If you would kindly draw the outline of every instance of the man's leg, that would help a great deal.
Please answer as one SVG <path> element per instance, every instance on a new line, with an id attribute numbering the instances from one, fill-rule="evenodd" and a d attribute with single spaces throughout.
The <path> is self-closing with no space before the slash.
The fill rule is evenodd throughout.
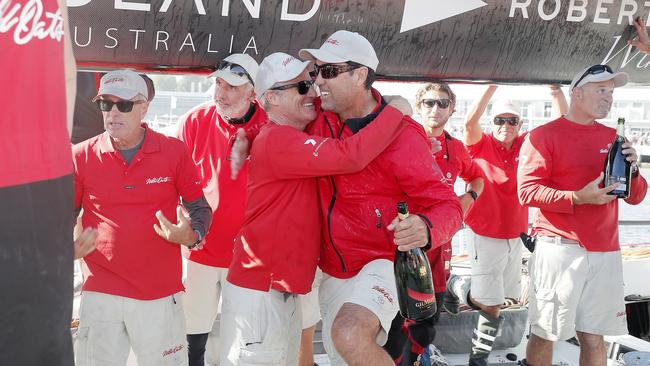
<path id="1" fill-rule="evenodd" d="M 217 310 L 212 327 L 207 340 L 205 356 L 205 364 L 208 366 L 219 366 L 221 334 L 221 305 L 222 287 L 226 280 L 228 272 L 228 268 L 214 268 L 217 277 L 216 288 L 216 293 L 215 297 L 217 301 Z"/>
<path id="2" fill-rule="evenodd" d="M 188 366 L 188 357 L 186 343 L 186 336 L 185 321 L 183 311 L 182 292 L 159 299 L 153 300 L 145 300 L 125 299 L 125 322 L 130 341 L 139 366 Z"/>
<path id="3" fill-rule="evenodd" d="M 185 291 L 183 308 L 187 329 L 187 335 L 189 366 L 204 366 L 204 362 L 206 353 L 206 345 L 215 320 L 217 316 L 217 312 L 220 294 L 220 289 L 219 278 L 221 268 L 208 266 L 188 260 L 187 263 L 187 278 L 185 282 Z"/>
<path id="4" fill-rule="evenodd" d="M 385 350 L 376 343 L 376 338 L 381 328 L 380 322 L 376 315 L 364 307 L 356 304 L 345 303 L 339 311 L 332 326 L 332 340 L 338 352 L 349 366 L 362 365 L 393 365 L 393 361 Z"/>
<path id="5" fill-rule="evenodd" d="M 126 331 L 124 320 L 123 303 L 126 298 L 89 291 L 83 291 L 80 308 L 80 321 L 75 346 L 75 360 L 77 366 L 98 365 L 96 366 L 126 365 L 130 349 L 129 336 Z"/>
<path id="6" fill-rule="evenodd" d="M 300 342 L 299 361 L 299 366 L 313 366 L 314 364 L 313 345 L 313 341 L 316 325 L 311 326 L 310 328 L 302 329 Z"/>
<path id="7" fill-rule="evenodd" d="M 604 343 L 604 338 L 602 335 L 598 335 L 580 332 L 577 332 L 577 336 L 580 343 L 580 366 L 607 366 L 606 351 Z"/>
<path id="8" fill-rule="evenodd" d="M 526 360 L 529 366 L 550 366 L 552 362 L 553 348 L 553 342 L 541 338 L 535 334 L 531 334 L 527 344 L 526 355 Z"/>

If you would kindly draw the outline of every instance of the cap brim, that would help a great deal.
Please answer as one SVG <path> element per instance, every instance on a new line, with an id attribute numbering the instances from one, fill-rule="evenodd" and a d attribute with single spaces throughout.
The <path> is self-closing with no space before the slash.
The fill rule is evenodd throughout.
<path id="1" fill-rule="evenodd" d="M 93 102 L 97 100 L 100 96 L 105 95 L 109 95 L 114 96 L 120 98 L 124 100 L 132 100 L 142 93 L 135 92 L 131 90 L 120 88 L 106 87 L 99 90 L 97 95 L 92 100 Z M 147 98 L 143 96 L 144 100 Z"/>
<path id="2" fill-rule="evenodd" d="M 291 71 L 284 75 L 284 77 L 282 77 L 286 80 L 278 80 L 278 82 L 285 82 L 289 80 L 291 80 L 299 76 L 311 63 L 311 61 L 300 61 L 301 63 L 301 67 Z"/>
<path id="3" fill-rule="evenodd" d="M 339 57 L 327 51 L 320 49 L 301 49 L 299 52 L 299 57 L 304 60 L 313 60 L 317 59 L 326 63 L 341 63 L 349 61 L 349 59 Z"/>
<path id="4" fill-rule="evenodd" d="M 587 77 L 580 81 L 580 84 L 574 87 L 580 87 L 585 85 L 589 83 L 595 83 L 607 81 L 612 80 L 614 81 L 614 86 L 619 87 L 623 86 L 627 84 L 629 80 L 629 75 L 624 72 L 619 72 L 612 74 L 606 72 L 599 74 L 595 75 L 591 75 Z"/>
<path id="5" fill-rule="evenodd" d="M 519 117 L 520 117 L 520 113 L 514 110 L 508 109 L 504 109 L 506 110 L 501 110 L 497 113 L 492 116 L 496 117 L 501 115 L 510 114 L 515 115 Z"/>
<path id="6" fill-rule="evenodd" d="M 239 76 L 232 73 L 226 70 L 218 70 L 213 73 L 208 77 L 216 77 L 220 78 L 226 81 L 229 85 L 234 86 L 240 86 L 250 82 L 249 79 L 244 76 Z"/>

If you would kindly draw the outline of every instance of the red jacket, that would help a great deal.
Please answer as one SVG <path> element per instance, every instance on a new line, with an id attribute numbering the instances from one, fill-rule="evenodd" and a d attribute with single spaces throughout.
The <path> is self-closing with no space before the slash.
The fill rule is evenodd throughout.
<path id="1" fill-rule="evenodd" d="M 396 205 L 398 201 L 406 200 L 412 214 L 421 214 L 430 227 L 431 245 L 435 248 L 447 242 L 460 227 L 462 220 L 462 211 L 456 195 L 444 182 L 442 175 L 430 151 L 431 145 L 422 127 L 409 117 L 404 117 L 407 126 L 393 142 L 372 162 L 360 172 L 318 179 L 323 215 L 323 234 L 321 258 L 319 265 L 324 272 L 338 278 L 349 278 L 355 275 L 369 262 L 376 259 L 394 259 L 396 247 L 393 241 L 393 233 L 385 228 L 397 214 Z M 311 132 L 321 136 L 341 136 L 342 140 L 353 135 L 372 121 L 383 106 L 380 94 L 374 89 L 373 94 L 378 101 L 375 111 L 366 117 L 340 122 L 335 114 L 327 111 L 322 119 L 311 125 Z"/>
<path id="2" fill-rule="evenodd" d="M 210 101 L 202 104 L 191 110 L 181 121 L 178 132 L 179 137 L 188 147 L 193 160 L 197 166 L 201 179 L 204 194 L 213 211 L 213 219 L 202 250 L 190 252 L 189 259 L 195 262 L 210 266 L 227 268 L 231 262 L 234 239 L 243 221 L 246 202 L 246 186 L 248 171 L 248 161 L 243 167 L 236 180 L 231 179 L 229 155 L 238 128 L 243 128 L 248 132 L 257 132 L 266 121 L 266 113 L 256 102 L 256 110 L 251 118 L 246 124 L 238 125 L 229 123 L 216 113 L 215 103 Z"/>
<path id="3" fill-rule="evenodd" d="M 263 127 L 251 150 L 251 165 L 249 173 L 249 199 L 246 210 L 246 217 L 235 243 L 233 259 L 229 269 L 227 280 L 238 286 L 267 292 L 270 288 L 280 291 L 301 294 L 310 292 L 319 256 L 321 227 L 317 180 L 313 177 L 359 171 L 380 153 L 397 135 L 401 124 L 401 113 L 391 108 L 387 108 L 376 124 L 350 139 L 340 140 L 325 137 L 311 136 L 293 127 L 269 123 Z"/>

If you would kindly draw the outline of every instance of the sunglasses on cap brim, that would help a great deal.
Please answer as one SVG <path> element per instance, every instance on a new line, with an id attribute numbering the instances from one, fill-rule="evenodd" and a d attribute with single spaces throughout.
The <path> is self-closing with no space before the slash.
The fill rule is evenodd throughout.
<path id="1" fill-rule="evenodd" d="M 235 75 L 247 78 L 253 85 L 253 80 L 245 69 L 241 65 L 221 60 L 216 66 L 216 71 L 221 70 L 226 70 Z"/>
<path id="2" fill-rule="evenodd" d="M 438 108 L 445 109 L 449 107 L 452 100 L 448 99 L 424 99 L 420 102 L 428 108 L 433 108 L 437 104 Z"/>
<path id="3" fill-rule="evenodd" d="M 354 70 L 363 66 L 364 65 L 354 63 L 342 64 L 344 65 L 336 64 L 332 64 L 314 65 L 314 70 L 309 73 L 311 77 L 315 79 L 320 74 L 323 79 L 331 79 L 335 78 L 342 73 Z"/>
<path id="4" fill-rule="evenodd" d="M 97 99 L 96 103 L 101 111 L 106 112 L 110 112 L 113 108 L 114 104 L 121 113 L 128 113 L 132 111 L 134 104 L 145 103 L 142 101 L 132 101 L 122 100 L 115 102 L 109 100 L 103 99 Z"/>
<path id="5" fill-rule="evenodd" d="M 613 72 L 611 68 L 607 65 L 603 65 L 597 64 L 599 65 L 594 65 L 588 68 L 583 74 L 577 81 L 574 86 L 574 87 L 578 87 L 578 86 L 583 79 L 589 75 L 595 75 L 600 74 L 604 72 L 609 72 L 607 73 L 613 74 Z"/>
<path id="6" fill-rule="evenodd" d="M 304 95 L 307 94 L 314 83 L 314 80 L 305 80 L 292 84 L 283 85 L 271 88 L 268 90 L 285 90 L 293 88 L 297 88 L 297 90 L 300 95 Z"/>
<path id="7" fill-rule="evenodd" d="M 495 117 L 493 121 L 494 125 L 501 126 L 507 123 L 512 126 L 517 126 L 519 123 L 519 117 Z"/>

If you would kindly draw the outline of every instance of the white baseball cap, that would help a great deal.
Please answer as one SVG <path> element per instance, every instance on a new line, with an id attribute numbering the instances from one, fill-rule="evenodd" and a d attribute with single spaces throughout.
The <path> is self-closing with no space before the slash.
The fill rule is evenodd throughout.
<path id="1" fill-rule="evenodd" d="M 217 70 L 208 77 L 218 77 L 224 79 L 230 86 L 240 86 L 254 81 L 258 70 L 258 64 L 250 55 L 241 53 L 236 53 L 227 57 L 217 64 Z M 237 67 L 237 65 L 241 67 L 241 69 Z M 250 80 L 246 75 L 250 76 Z"/>
<path id="2" fill-rule="evenodd" d="M 505 100 L 503 101 L 498 101 L 493 105 L 492 110 L 492 116 L 495 117 L 500 115 L 509 114 L 515 115 L 520 118 L 520 111 L 516 108 L 512 102 L 513 101 Z"/>
<path id="3" fill-rule="evenodd" d="M 93 99 L 95 102 L 101 95 L 111 95 L 122 99 L 131 101 L 136 99 L 140 95 L 144 100 L 148 100 L 148 88 L 143 78 L 138 74 L 129 70 L 117 70 L 106 73 L 100 80 L 100 86 L 97 94 Z"/>
<path id="4" fill-rule="evenodd" d="M 358 33 L 344 30 L 339 30 L 331 35 L 323 44 L 319 49 L 301 49 L 299 52 L 299 58 L 310 60 L 317 59 L 326 63 L 341 63 L 351 61 L 368 67 L 376 71 L 379 62 L 373 47 L 367 39 Z"/>
<path id="5" fill-rule="evenodd" d="M 606 65 L 594 65 L 584 69 L 575 75 L 570 85 L 570 90 L 576 87 L 580 87 L 588 83 L 595 82 L 602 82 L 614 79 L 614 87 L 620 87 L 626 85 L 629 80 L 628 74 L 624 72 L 613 73 L 611 68 Z"/>
<path id="6" fill-rule="evenodd" d="M 299 76 L 311 63 L 310 61 L 301 61 L 294 57 L 285 53 L 280 52 L 276 52 L 264 58 L 260 65 L 255 82 L 255 91 L 257 96 L 260 97 L 276 83 L 291 80 Z"/>

